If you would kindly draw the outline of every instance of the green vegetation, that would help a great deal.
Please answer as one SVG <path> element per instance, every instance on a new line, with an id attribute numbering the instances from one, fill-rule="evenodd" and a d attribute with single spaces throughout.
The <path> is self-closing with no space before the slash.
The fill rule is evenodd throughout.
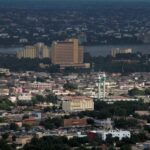
<path id="1" fill-rule="evenodd" d="M 132 150 L 131 145 L 127 144 L 122 146 L 121 145 L 120 150 Z"/>
<path id="2" fill-rule="evenodd" d="M 139 90 L 138 88 L 134 88 L 128 91 L 129 96 L 143 95 L 145 94 L 144 90 Z"/>
<path id="3" fill-rule="evenodd" d="M 11 70 L 12 71 L 40 71 L 38 72 L 44 71 L 52 73 L 56 72 L 60 72 L 60 67 L 57 65 L 52 65 L 50 59 L 31 59 L 29 58 L 19 59 L 14 56 L 8 56 L 6 57 L 0 56 L 0 67 L 3 68 L 7 68 Z M 41 63 L 45 64 L 49 64 L 49 67 L 45 68 L 40 68 L 39 64 Z"/>
<path id="4" fill-rule="evenodd" d="M 42 147 L 42 150 L 68 150 L 72 149 L 70 148 L 76 146 L 80 147 L 82 143 L 83 144 L 84 144 L 88 142 L 87 138 L 75 138 L 68 140 L 67 138 L 63 137 L 58 137 L 52 136 L 54 137 L 44 137 L 40 139 L 33 138 L 31 142 L 30 143 L 25 145 L 23 149 L 24 150 L 41 150 Z"/>
<path id="5" fill-rule="evenodd" d="M 0 99 L 0 109 L 3 110 L 10 110 L 11 108 L 11 106 L 13 106 L 12 102 L 6 99 L 2 99 L 1 101 Z"/>
<path id="6" fill-rule="evenodd" d="M 10 130 L 14 130 L 14 131 L 18 130 L 19 127 L 18 126 L 16 123 L 11 123 L 10 126 Z"/>
<path id="7" fill-rule="evenodd" d="M 63 88 L 64 86 L 64 89 L 72 91 L 76 89 L 77 89 L 77 85 L 67 82 L 68 83 L 64 84 Z"/>
<path id="8" fill-rule="evenodd" d="M 44 126 L 46 129 L 51 129 L 58 128 L 63 125 L 63 119 L 59 118 L 51 118 L 53 119 L 49 118 L 43 121 L 41 121 L 40 125 Z"/>
<path id="9" fill-rule="evenodd" d="M 56 103 L 58 99 L 56 95 L 52 93 L 49 93 L 49 94 L 44 97 L 45 96 L 40 95 L 36 95 L 32 100 L 33 104 L 36 104 L 41 102 L 54 103 L 55 104 Z"/>
<path id="10" fill-rule="evenodd" d="M 89 55 L 91 54 L 85 53 L 84 56 L 84 62 L 92 64 L 92 69 L 96 71 L 103 71 L 112 73 L 113 72 L 120 72 L 124 74 L 126 74 L 134 72 L 150 72 L 150 63 L 148 60 L 148 59 L 150 57 L 140 53 L 131 54 L 127 54 L 117 55 L 116 59 L 110 56 L 102 57 L 104 56 L 99 56 L 93 57 Z M 15 55 L 13 56 L 6 56 L 4 57 L 0 56 L 0 67 L 9 69 L 12 71 L 39 71 L 39 72 L 43 71 L 53 73 L 59 73 L 60 71 L 60 66 L 58 65 L 53 65 L 50 60 L 51 59 L 28 59 L 30 58 L 18 59 Z M 67 67 L 64 71 L 66 73 L 76 72 L 79 73 L 86 73 L 90 72 L 90 69 L 75 68 L 71 67 Z M 46 64 L 48 64 L 48 67 L 44 68 L 41 68 L 39 64 L 41 63 Z M 42 81 L 39 77 L 38 81 Z"/>
<path id="11" fill-rule="evenodd" d="M 116 128 L 120 128 L 127 129 L 136 127 L 138 122 L 137 121 L 136 119 L 115 119 L 114 122 Z"/>
<path id="12" fill-rule="evenodd" d="M 2 139 L 0 141 L 0 150 L 14 150 L 16 149 L 12 148 L 12 146 L 8 144 L 7 144 L 6 140 Z"/>
<path id="13" fill-rule="evenodd" d="M 144 133 L 140 133 L 138 134 L 133 134 L 131 137 L 131 139 L 125 138 L 120 141 L 119 140 L 118 138 L 112 138 L 112 136 L 110 135 L 107 136 L 106 141 L 106 142 L 100 140 L 100 139 L 97 141 L 91 142 L 86 138 L 88 137 L 79 138 L 75 137 L 71 139 L 68 140 L 66 137 L 58 137 L 54 136 L 44 137 L 40 139 L 34 138 L 32 139 L 30 143 L 26 144 L 23 149 L 24 150 L 41 150 L 42 147 L 42 150 L 49 150 L 47 149 L 54 150 L 69 150 L 76 146 L 77 150 L 86 150 L 87 142 L 89 146 L 90 144 L 91 146 L 91 148 L 96 149 L 96 146 L 98 146 L 102 144 L 107 144 L 109 150 L 110 149 L 114 149 L 113 143 L 114 144 L 115 142 L 117 147 L 120 147 L 121 150 L 131 150 L 131 145 L 136 143 L 139 142 L 143 142 L 147 140 L 148 139 Z"/>
<path id="14" fill-rule="evenodd" d="M 121 116 L 126 117 L 124 116 L 134 115 L 134 111 L 137 110 L 148 110 L 150 105 L 149 103 L 146 104 L 141 101 L 135 102 L 116 102 L 113 104 L 108 104 L 104 102 L 98 101 L 96 101 L 94 106 L 95 110 L 93 111 L 87 111 L 79 113 L 78 115 L 81 117 L 87 116 L 99 119 L 104 119 L 116 116 Z"/>
<path id="15" fill-rule="evenodd" d="M 93 57 L 89 55 L 91 54 L 86 53 L 85 56 L 84 61 L 88 63 L 94 64 L 93 67 L 94 70 L 97 71 L 103 71 L 112 73 L 113 72 L 117 72 L 121 73 L 126 74 L 134 72 L 150 72 L 150 62 L 148 62 L 146 56 L 140 53 L 128 54 L 120 54 L 115 58 L 114 58 L 110 56 L 109 55 L 105 57 L 101 56 L 97 56 Z M 128 61 L 129 60 L 131 61 Z"/>
<path id="16" fill-rule="evenodd" d="M 129 89 L 128 94 L 129 96 L 133 96 L 144 95 L 150 95 L 150 88 L 146 88 L 145 90 L 141 90 L 137 88 L 134 88 L 130 90 Z"/>
<path id="17" fill-rule="evenodd" d="M 5 121 L 5 119 L 4 118 L 0 118 L 0 123 L 6 122 Z"/>
<path id="18" fill-rule="evenodd" d="M 36 104 L 45 102 L 50 103 L 56 104 L 58 99 L 57 96 L 52 93 L 47 94 L 49 95 L 44 96 L 40 95 L 36 95 L 36 96 L 32 98 L 32 101 L 17 101 L 17 105 L 20 106 L 34 106 Z"/>

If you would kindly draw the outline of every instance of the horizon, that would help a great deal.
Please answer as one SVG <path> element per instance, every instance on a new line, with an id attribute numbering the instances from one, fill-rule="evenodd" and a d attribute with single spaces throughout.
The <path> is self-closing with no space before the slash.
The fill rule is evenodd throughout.
<path id="1" fill-rule="evenodd" d="M 18 8 L 16 9 L 23 8 L 27 9 L 30 8 L 37 9 L 43 8 L 41 9 L 50 8 L 54 8 L 52 7 L 59 8 L 67 8 L 71 6 L 72 8 L 78 6 L 76 7 L 83 5 L 81 6 L 88 5 L 103 5 L 107 6 L 112 5 L 123 5 L 125 4 L 127 6 L 131 5 L 131 7 L 135 5 L 145 6 L 149 6 L 150 2 L 149 0 L 0 0 L 0 7 L 3 8 Z"/>
<path id="2" fill-rule="evenodd" d="M 146 2 L 150 2 L 149 0 L 0 0 L 0 2 L 11 3 L 12 3 L 16 2 L 14 3 L 18 2 L 16 3 L 28 2 L 26 3 L 31 2 L 144 2 L 142 3 Z"/>

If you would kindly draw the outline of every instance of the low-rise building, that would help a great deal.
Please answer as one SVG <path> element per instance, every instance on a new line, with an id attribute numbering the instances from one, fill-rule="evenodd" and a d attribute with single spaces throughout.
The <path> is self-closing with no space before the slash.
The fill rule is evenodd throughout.
<path id="1" fill-rule="evenodd" d="M 5 88 L 0 88 L 0 96 L 8 96 L 9 94 L 9 89 Z"/>
<path id="2" fill-rule="evenodd" d="M 112 49 L 111 51 L 111 55 L 114 57 L 116 57 L 117 54 L 128 54 L 132 53 L 132 49 L 131 48 L 127 49 L 122 49 L 116 48 L 118 49 Z"/>
<path id="3" fill-rule="evenodd" d="M 53 84 L 52 83 L 48 83 L 44 82 L 43 83 L 39 82 L 34 82 L 36 83 L 30 83 L 29 86 L 31 88 L 38 89 L 39 90 L 52 89 Z"/>
<path id="4" fill-rule="evenodd" d="M 107 118 L 106 120 L 98 120 L 94 119 L 94 124 L 97 126 L 102 127 L 106 129 L 112 129 L 113 125 L 113 120 L 112 122 L 111 118 Z"/>
<path id="5" fill-rule="evenodd" d="M 21 50 L 17 52 L 17 58 L 21 59 L 22 58 L 30 58 L 32 59 L 37 58 L 41 59 L 46 58 L 50 58 L 50 49 L 45 45 L 43 44 L 45 43 L 38 43 L 32 46 L 27 46 L 25 47 Z"/>
<path id="6" fill-rule="evenodd" d="M 92 134 L 92 137 L 96 137 L 97 136 L 93 136 L 94 134 L 99 136 L 98 137 L 101 137 L 102 140 L 105 141 L 107 138 L 107 136 L 111 135 L 112 138 L 118 137 L 120 141 L 121 140 L 124 138 L 131 138 L 131 134 L 130 131 L 118 130 L 107 130 L 109 131 L 105 130 L 99 130 L 97 131 L 90 131 L 88 134 L 90 137 Z"/>
<path id="7" fill-rule="evenodd" d="M 28 101 L 32 100 L 32 95 L 28 93 L 24 93 L 18 96 L 18 100 L 23 101 Z"/>
<path id="8" fill-rule="evenodd" d="M 64 127 L 77 126 L 83 126 L 87 125 L 87 119 L 83 118 L 84 119 L 64 119 Z"/>
<path id="9" fill-rule="evenodd" d="M 26 144 L 30 142 L 33 137 L 34 136 L 28 135 L 23 135 L 25 136 L 21 136 L 16 138 L 16 143 L 15 141 L 16 145 L 20 145 L 22 147 Z"/>
<path id="10" fill-rule="evenodd" d="M 62 104 L 62 109 L 66 112 L 71 112 L 86 111 L 90 111 L 94 110 L 94 103 L 92 98 L 88 98 L 84 96 L 66 96 L 63 101 Z"/>

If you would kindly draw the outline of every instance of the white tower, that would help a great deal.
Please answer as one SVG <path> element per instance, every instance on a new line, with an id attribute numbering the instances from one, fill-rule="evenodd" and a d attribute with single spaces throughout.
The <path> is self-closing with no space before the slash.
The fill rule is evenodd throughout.
<path id="1" fill-rule="evenodd" d="M 98 99 L 103 98 L 107 97 L 106 96 L 105 83 L 106 78 L 106 74 L 104 72 L 103 74 L 99 74 L 98 79 Z M 101 85 L 103 86 L 102 89 L 103 88 L 101 92 Z"/>
<path id="2" fill-rule="evenodd" d="M 98 80 L 98 99 L 100 99 L 101 95 L 101 77 L 99 73 Z"/>
<path id="3" fill-rule="evenodd" d="M 107 74 L 103 73 L 103 97 L 104 99 L 106 94 L 104 93 L 106 92 L 105 89 L 105 85 L 106 75 Z"/>

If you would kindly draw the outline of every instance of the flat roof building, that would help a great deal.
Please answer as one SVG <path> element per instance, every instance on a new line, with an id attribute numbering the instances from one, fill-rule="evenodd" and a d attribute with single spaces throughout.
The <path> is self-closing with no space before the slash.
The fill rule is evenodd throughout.
<path id="1" fill-rule="evenodd" d="M 42 43 L 38 43 L 32 46 L 27 46 L 20 51 L 17 52 L 17 56 L 19 59 L 24 58 L 32 58 L 30 59 L 39 58 L 41 59 L 46 58 L 50 58 L 50 51 L 48 47 Z"/>
<path id="2" fill-rule="evenodd" d="M 112 57 L 116 57 L 117 54 L 128 54 L 132 53 L 132 49 L 131 48 L 125 49 L 115 48 L 117 49 L 112 49 L 111 52 Z"/>
<path id="3" fill-rule="evenodd" d="M 90 111 L 94 110 L 94 103 L 92 98 L 88 98 L 84 96 L 66 96 L 63 101 L 62 104 L 62 109 L 66 112 L 73 112 L 86 111 Z"/>
<path id="4" fill-rule="evenodd" d="M 97 130 L 95 131 L 91 131 L 88 133 L 94 133 L 98 135 L 98 137 L 101 137 L 104 142 L 106 140 L 108 135 L 111 135 L 112 137 L 113 138 L 118 137 L 120 141 L 121 140 L 124 138 L 131 138 L 131 134 L 130 131 L 122 130 Z M 90 134 L 89 134 L 90 136 L 92 135 Z"/>
<path id="5" fill-rule="evenodd" d="M 83 64 L 83 56 L 84 50 L 82 46 L 79 46 L 79 42 L 78 39 L 71 39 L 64 41 L 60 41 L 54 42 L 52 43 L 51 52 L 51 60 L 53 64 L 56 64 L 61 65 L 59 66 L 63 68 L 68 67 L 72 67 L 85 68 L 86 66 L 87 65 Z"/>

